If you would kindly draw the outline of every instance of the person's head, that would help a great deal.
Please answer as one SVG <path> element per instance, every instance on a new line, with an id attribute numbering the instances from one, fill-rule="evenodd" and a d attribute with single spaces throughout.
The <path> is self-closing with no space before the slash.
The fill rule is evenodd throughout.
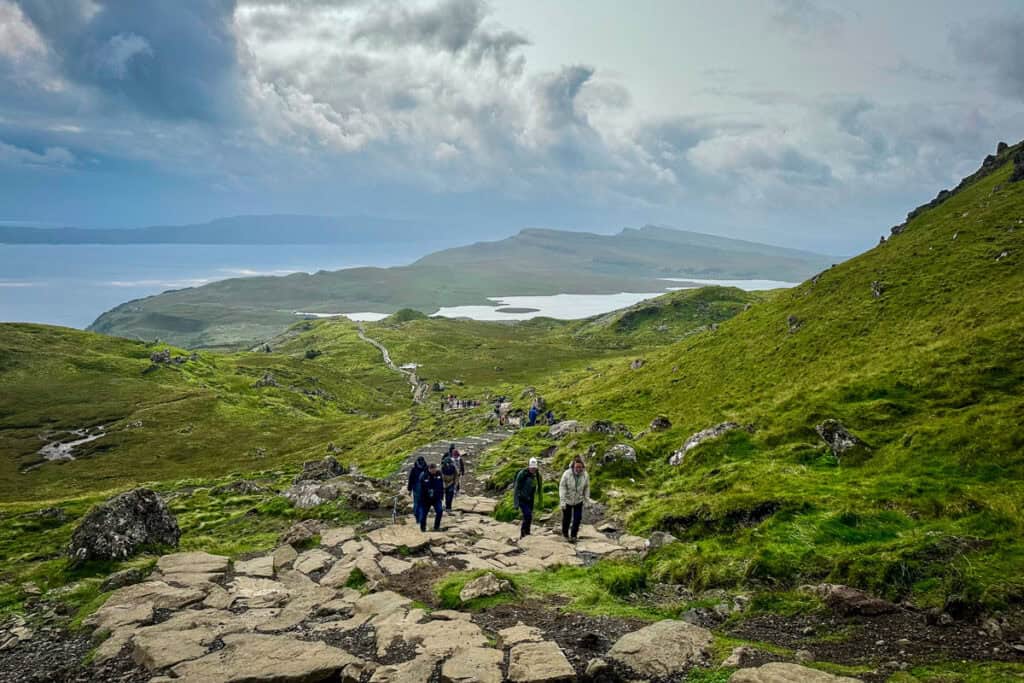
<path id="1" fill-rule="evenodd" d="M 528 464 L 528 468 L 531 473 L 536 473 L 539 465 L 538 459 L 534 457 L 529 460 Z"/>
<path id="2" fill-rule="evenodd" d="M 419 456 L 416 461 L 416 466 L 420 468 L 426 468 L 427 466 L 426 460 L 423 456 Z"/>
<path id="3" fill-rule="evenodd" d="M 438 471 L 438 464 L 433 462 L 428 465 L 428 471 L 432 474 L 436 474 Z"/>
<path id="4" fill-rule="evenodd" d="M 572 466 L 573 471 L 577 474 L 582 473 L 585 467 L 584 463 L 581 457 L 577 456 L 573 461 Z"/>

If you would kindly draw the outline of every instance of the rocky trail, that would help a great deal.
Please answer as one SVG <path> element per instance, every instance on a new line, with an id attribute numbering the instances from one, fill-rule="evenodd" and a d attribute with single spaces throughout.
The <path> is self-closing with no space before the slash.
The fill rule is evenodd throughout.
<path id="1" fill-rule="evenodd" d="M 421 403 L 425 401 L 430 391 L 430 384 L 420 381 L 415 371 L 403 369 L 394 363 L 392 359 L 389 351 L 383 344 L 376 340 L 369 337 L 365 334 L 365 328 L 360 324 L 357 329 L 357 334 L 360 339 L 370 344 L 376 348 L 381 352 L 384 364 L 393 371 L 404 375 L 410 383 L 414 402 Z"/>
<path id="2" fill-rule="evenodd" d="M 939 649 L 961 658 L 994 657 L 982 638 L 924 625 L 922 615 L 901 609 L 884 616 L 755 619 L 728 626 L 727 617 L 743 609 L 743 601 L 722 596 L 721 604 L 672 620 L 653 622 L 561 612 L 565 599 L 514 599 L 477 610 L 464 608 L 478 598 L 515 593 L 503 576 L 556 567 L 587 565 L 600 558 L 633 557 L 647 552 L 649 540 L 615 531 L 615 524 L 585 524 L 574 546 L 542 522 L 531 536 L 520 540 L 518 524 L 498 521 L 491 516 L 498 501 L 485 495 L 474 468 L 482 452 L 509 437 L 504 431 L 429 444 L 410 454 L 405 467 L 390 480 L 402 492 L 408 465 L 421 455 L 436 462 L 452 443 L 468 456 L 465 484 L 440 532 L 421 532 L 407 513 L 392 525 L 390 513 L 355 526 L 327 527 L 315 520 L 298 523 L 282 536 L 277 547 L 236 560 L 199 551 L 161 556 L 153 573 L 114 590 L 100 609 L 85 621 L 93 634 L 44 633 L 5 645 L 0 632 L 0 681 L 90 681 L 226 683 L 342 681 L 356 683 L 438 682 L 679 681 L 692 666 L 712 664 L 713 626 L 722 635 L 779 643 L 797 653 L 790 658 L 747 647 L 737 648 L 730 659 L 730 683 L 883 681 L 909 657 L 934 657 Z M 877 662 L 880 654 L 894 659 L 859 679 L 837 677 L 793 662 L 811 659 L 808 646 L 838 663 Z M 477 569 L 481 574 L 462 588 L 458 609 L 444 608 L 432 586 L 449 573 Z M 863 635 L 849 642 L 829 644 L 830 630 L 863 628 Z M 98 643 L 89 665 L 81 664 L 84 655 Z M 850 604 L 869 605 L 860 593 Z"/>

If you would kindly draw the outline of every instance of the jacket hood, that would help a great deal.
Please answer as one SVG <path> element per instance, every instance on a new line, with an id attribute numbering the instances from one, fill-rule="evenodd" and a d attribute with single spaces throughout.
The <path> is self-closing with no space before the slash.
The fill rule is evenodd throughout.
<path id="1" fill-rule="evenodd" d="M 426 469 L 427 465 L 425 458 L 423 456 L 419 456 L 416 461 L 416 467 L 424 469 Z"/>

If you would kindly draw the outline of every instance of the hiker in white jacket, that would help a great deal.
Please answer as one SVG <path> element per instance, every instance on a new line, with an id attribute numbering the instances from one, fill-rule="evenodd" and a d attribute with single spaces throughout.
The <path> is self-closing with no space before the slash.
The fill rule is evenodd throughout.
<path id="1" fill-rule="evenodd" d="M 577 456 L 570 467 L 562 475 L 559 486 L 560 503 L 562 511 L 562 535 L 574 543 L 576 542 L 582 518 L 583 505 L 590 497 L 589 475 L 585 470 L 583 459 Z"/>

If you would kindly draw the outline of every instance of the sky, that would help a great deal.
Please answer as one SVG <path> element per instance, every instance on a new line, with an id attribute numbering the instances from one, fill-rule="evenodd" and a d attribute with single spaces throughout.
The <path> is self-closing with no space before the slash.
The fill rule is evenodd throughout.
<path id="1" fill-rule="evenodd" d="M 502 237 L 529 226 L 612 232 L 626 226 L 658 224 L 844 255 L 866 249 L 910 210 L 974 170 L 999 141 L 1016 142 L 1024 137 L 1024 8 L 1018 0 L 757 1 L 613 0 L 424 0 L 413 2 L 337 0 L 0 0 L 0 223 L 117 227 L 198 222 L 238 214 L 291 213 L 424 219 L 473 238 Z"/>

